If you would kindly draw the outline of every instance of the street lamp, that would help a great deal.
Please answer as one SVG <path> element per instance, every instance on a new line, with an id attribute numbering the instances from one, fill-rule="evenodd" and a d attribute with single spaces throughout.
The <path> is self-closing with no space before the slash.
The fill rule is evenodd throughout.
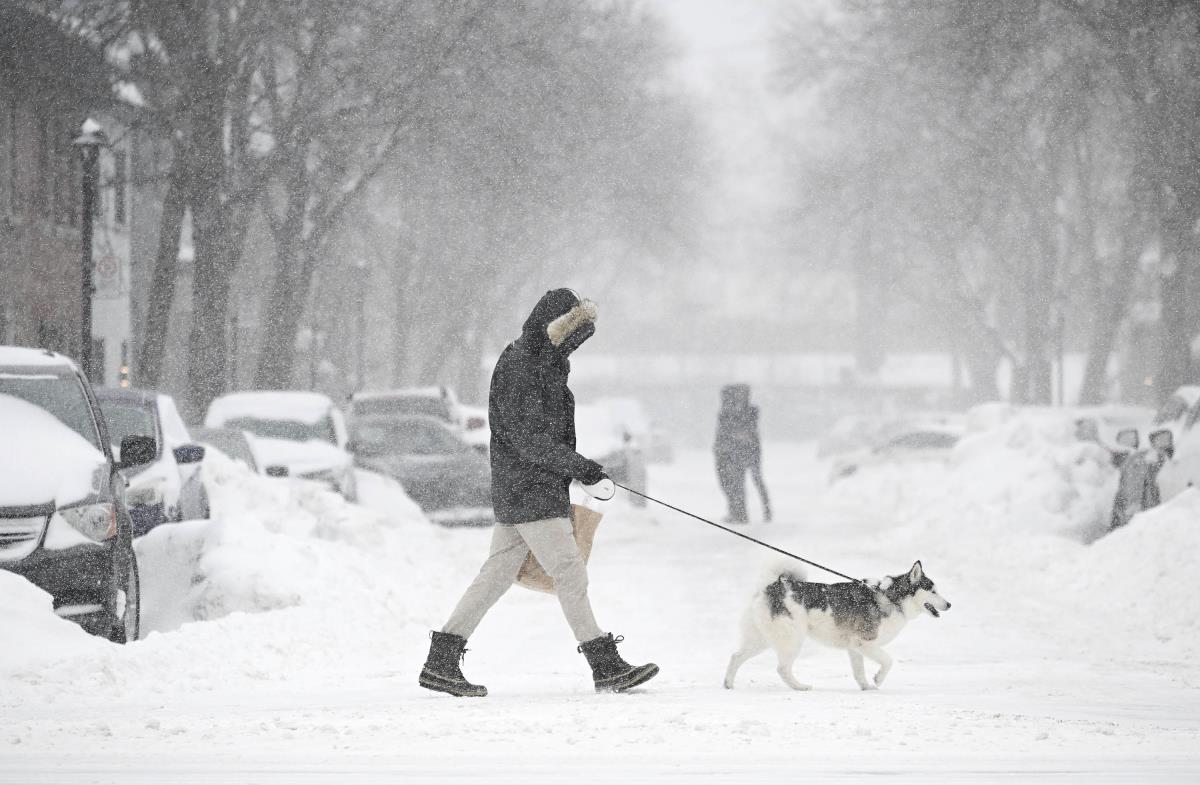
<path id="1" fill-rule="evenodd" d="M 93 276 L 93 223 L 98 175 L 99 152 L 101 147 L 107 146 L 107 141 L 101 126 L 94 120 L 88 117 L 82 125 L 80 134 L 72 143 L 79 149 L 82 165 L 81 246 L 81 342 L 80 361 L 85 374 L 90 380 L 93 376 L 92 357 L 92 298 L 94 293 Z"/>

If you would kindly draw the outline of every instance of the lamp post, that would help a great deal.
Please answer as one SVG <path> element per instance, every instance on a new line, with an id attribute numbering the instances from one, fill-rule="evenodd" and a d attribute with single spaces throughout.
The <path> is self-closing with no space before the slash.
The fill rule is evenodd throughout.
<path id="1" fill-rule="evenodd" d="M 95 208 L 99 155 L 100 148 L 108 144 L 103 131 L 95 120 L 88 118 L 82 125 L 80 134 L 72 143 L 79 149 L 82 166 L 81 237 L 81 336 L 80 361 L 85 375 L 91 380 L 93 374 L 92 343 L 92 300 L 94 292 L 93 275 L 93 223 Z"/>

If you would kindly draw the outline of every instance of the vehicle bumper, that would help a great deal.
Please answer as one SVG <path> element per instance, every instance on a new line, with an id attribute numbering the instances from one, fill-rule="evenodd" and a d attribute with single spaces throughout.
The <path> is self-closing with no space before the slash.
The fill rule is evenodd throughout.
<path id="1" fill-rule="evenodd" d="M 59 550 L 38 549 L 20 561 L 0 563 L 0 567 L 23 577 L 52 596 L 56 614 L 80 624 L 92 632 L 111 626 L 112 620 L 109 605 L 111 595 L 112 563 L 116 539 L 102 543 L 82 544 Z"/>

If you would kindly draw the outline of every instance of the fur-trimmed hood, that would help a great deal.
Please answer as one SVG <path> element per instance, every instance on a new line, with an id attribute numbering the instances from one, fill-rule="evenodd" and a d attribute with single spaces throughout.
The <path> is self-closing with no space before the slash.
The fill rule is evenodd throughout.
<path id="1" fill-rule="evenodd" d="M 522 340 L 532 351 L 539 353 L 550 348 L 565 358 L 595 333 L 595 322 L 598 316 L 598 308 L 592 301 L 579 298 L 571 289 L 561 288 L 546 292 L 536 305 L 523 326 Z"/>

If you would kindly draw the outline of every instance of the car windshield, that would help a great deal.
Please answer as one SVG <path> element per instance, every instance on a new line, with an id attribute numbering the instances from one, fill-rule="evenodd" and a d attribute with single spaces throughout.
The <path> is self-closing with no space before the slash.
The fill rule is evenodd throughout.
<path id="1" fill-rule="evenodd" d="M 256 469 L 256 462 L 248 442 L 244 436 L 236 431 L 211 429 L 195 431 L 193 435 L 196 441 L 209 445 L 232 459 L 245 462 L 250 469 Z"/>
<path id="2" fill-rule="evenodd" d="M 434 455 L 449 455 L 462 452 L 462 445 L 446 428 L 435 422 L 424 422 L 417 420 L 372 420 L 355 423 L 353 439 L 358 450 L 368 454 L 395 454 L 429 456 Z"/>
<path id="3" fill-rule="evenodd" d="M 42 369 L 28 372 L 9 370 L 0 370 L 0 393 L 21 399 L 46 410 L 97 448 L 101 449 L 101 442 L 89 402 L 81 384 L 74 374 L 67 372 L 58 373 Z"/>
<path id="4" fill-rule="evenodd" d="M 258 437 L 301 442 L 308 441 L 322 441 L 337 445 L 336 434 L 332 420 L 328 415 L 313 423 L 290 420 L 265 419 L 253 417 L 241 417 L 228 420 L 222 424 L 228 428 L 247 431 Z"/>
<path id="5" fill-rule="evenodd" d="M 915 449 L 948 449 L 953 447 L 959 439 L 951 434 L 939 432 L 914 432 L 897 437 L 891 440 L 889 446 L 894 448 Z"/>
<path id="6" fill-rule="evenodd" d="M 119 445 L 126 436 L 143 436 L 155 439 L 156 449 L 161 450 L 153 415 L 149 407 L 132 401 L 114 400 L 101 400 L 100 407 L 106 422 L 110 441 L 115 452 L 119 452 Z"/>
<path id="7" fill-rule="evenodd" d="M 450 420 L 449 409 L 444 399 L 416 396 L 400 396 L 357 399 L 353 402 L 353 413 L 358 416 L 385 415 L 421 415 L 430 416 L 446 421 Z"/>

